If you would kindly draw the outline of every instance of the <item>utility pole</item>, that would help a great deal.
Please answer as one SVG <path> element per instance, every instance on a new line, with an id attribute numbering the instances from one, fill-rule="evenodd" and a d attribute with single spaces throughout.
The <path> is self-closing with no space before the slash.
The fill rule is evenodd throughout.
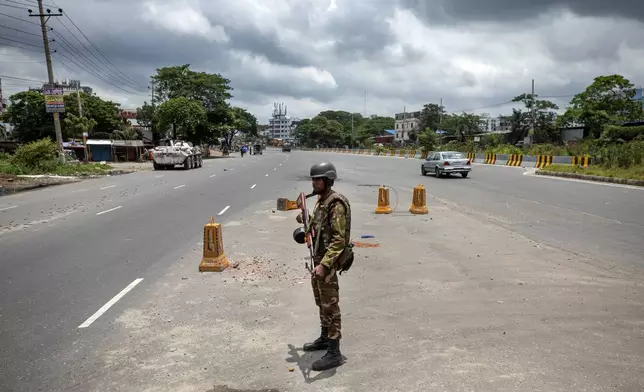
<path id="1" fill-rule="evenodd" d="M 2 80 L 0 77 L 0 117 L 4 112 L 4 101 L 2 85 Z M 8 137 L 6 127 L 3 127 L 3 139 L 6 141 Z"/>
<path id="2" fill-rule="evenodd" d="M 529 137 L 530 144 L 532 144 L 532 140 L 534 136 L 535 130 L 535 83 L 534 79 L 532 79 L 532 83 L 531 102 L 531 126 L 530 139 Z"/>
<path id="3" fill-rule="evenodd" d="M 443 110 L 443 100 L 441 96 L 440 100 L 440 104 L 439 119 L 439 126 L 440 126 L 442 122 Z"/>
<path id="4" fill-rule="evenodd" d="M 155 85 L 154 78 L 151 82 L 150 91 L 151 89 L 151 104 L 153 111 L 154 109 L 154 93 Z M 153 123 L 153 119 L 150 119 L 150 131 L 152 135 L 153 143 L 154 143 L 155 136 L 154 132 Z"/>
<path id="5" fill-rule="evenodd" d="M 151 88 L 150 86 L 151 94 L 151 106 L 155 107 L 154 106 L 154 91 L 155 83 L 153 79 L 151 82 Z"/>
<path id="6" fill-rule="evenodd" d="M 79 117 L 83 117 L 83 111 L 82 104 L 80 96 L 80 81 L 76 86 L 76 92 L 78 104 L 79 113 Z"/>
<path id="7" fill-rule="evenodd" d="M 367 115 L 367 111 L 366 107 L 367 103 L 367 90 L 365 90 L 364 97 L 364 116 L 366 120 Z"/>
<path id="8" fill-rule="evenodd" d="M 53 72 L 49 42 L 47 34 L 47 28 L 46 24 L 51 16 L 62 16 L 62 9 L 58 9 L 59 14 L 52 14 L 50 9 L 47 9 L 47 14 L 44 13 L 43 2 L 42 0 L 37 0 L 38 4 L 39 12 L 38 14 L 32 14 L 32 10 L 28 10 L 30 17 L 39 17 L 42 31 L 48 76 L 49 85 L 54 85 L 54 76 Z M 60 116 L 58 112 L 54 112 L 53 115 L 56 138 L 57 148 L 62 155 L 63 152 L 63 144 L 61 127 L 60 122 Z"/>

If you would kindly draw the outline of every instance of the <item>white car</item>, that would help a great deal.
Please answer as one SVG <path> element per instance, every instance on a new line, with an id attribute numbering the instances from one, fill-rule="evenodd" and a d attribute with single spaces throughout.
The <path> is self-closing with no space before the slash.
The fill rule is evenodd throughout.
<path id="1" fill-rule="evenodd" d="M 424 176 L 432 172 L 436 177 L 447 176 L 454 173 L 459 173 L 464 178 L 466 178 L 472 169 L 470 160 L 461 152 L 449 151 L 441 151 L 437 152 L 431 152 L 421 165 L 421 174 Z"/>

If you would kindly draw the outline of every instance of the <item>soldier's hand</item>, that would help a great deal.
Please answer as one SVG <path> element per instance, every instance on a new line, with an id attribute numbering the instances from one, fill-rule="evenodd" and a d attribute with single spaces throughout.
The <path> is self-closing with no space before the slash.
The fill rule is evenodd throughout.
<path id="1" fill-rule="evenodd" d="M 322 264 L 319 264 L 315 267 L 314 271 L 314 275 L 319 278 L 323 278 L 325 275 L 325 268 Z"/>
<path id="2" fill-rule="evenodd" d="M 302 213 L 299 213 L 296 218 L 296 221 L 301 224 L 303 223 L 302 217 Z"/>

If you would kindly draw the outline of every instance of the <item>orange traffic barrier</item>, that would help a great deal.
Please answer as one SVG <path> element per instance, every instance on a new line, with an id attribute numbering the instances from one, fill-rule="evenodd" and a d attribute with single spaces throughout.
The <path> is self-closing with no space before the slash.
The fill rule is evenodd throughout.
<path id="1" fill-rule="evenodd" d="M 393 212 L 390 206 L 389 197 L 389 189 L 383 186 L 382 185 L 379 189 L 378 201 L 378 205 L 375 212 L 377 214 L 389 214 Z"/>
<path id="2" fill-rule="evenodd" d="M 421 184 L 420 184 L 415 187 L 414 186 L 412 202 L 409 211 L 414 214 L 428 214 L 428 209 L 426 203 L 426 191 L 425 187 Z"/>
<path id="3" fill-rule="evenodd" d="M 222 272 L 229 266 L 229 262 L 224 253 L 223 245 L 222 228 L 220 223 L 215 223 L 214 219 L 212 216 L 209 223 L 204 226 L 203 258 L 199 266 L 199 271 L 203 272 L 207 271 L 212 272 Z"/>

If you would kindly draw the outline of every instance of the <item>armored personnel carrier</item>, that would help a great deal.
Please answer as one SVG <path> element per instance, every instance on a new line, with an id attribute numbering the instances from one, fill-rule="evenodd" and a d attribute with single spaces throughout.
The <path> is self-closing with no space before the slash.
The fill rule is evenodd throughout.
<path id="1" fill-rule="evenodd" d="M 202 167 L 203 163 L 203 152 L 199 146 L 195 146 L 190 142 L 179 140 L 165 140 L 162 145 L 155 147 L 152 153 L 153 166 L 155 170 L 167 169 L 171 169 L 178 165 L 182 165 L 184 169 L 188 170 L 195 168 Z"/>

